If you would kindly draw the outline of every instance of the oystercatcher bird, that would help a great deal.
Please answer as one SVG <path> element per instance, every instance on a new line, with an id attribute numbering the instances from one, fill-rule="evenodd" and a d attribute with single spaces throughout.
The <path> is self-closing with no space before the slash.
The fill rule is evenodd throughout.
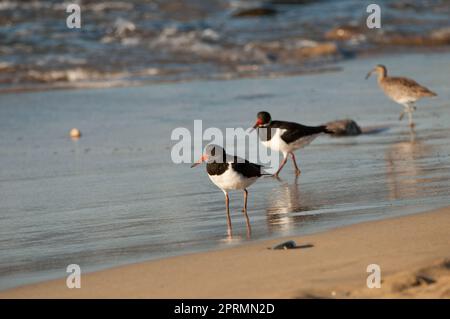
<path id="1" fill-rule="evenodd" d="M 253 129 L 258 129 L 258 135 L 261 142 L 264 146 L 273 150 L 282 152 L 283 156 L 283 161 L 274 176 L 277 177 L 287 161 L 289 153 L 290 154 L 294 164 L 295 170 L 295 175 L 299 176 L 301 172 L 297 165 L 295 156 L 293 152 L 311 143 L 319 134 L 324 133 L 332 134 L 333 132 L 327 129 L 326 126 L 307 126 L 292 122 L 280 121 L 272 121 L 270 113 L 263 111 L 257 114 L 257 119 Z"/>
<path id="2" fill-rule="evenodd" d="M 251 235 L 251 228 L 249 219 L 247 213 L 247 207 L 248 193 L 247 188 L 255 182 L 261 176 L 270 174 L 264 173 L 262 165 L 252 163 L 244 159 L 234 156 L 228 155 L 224 149 L 220 146 L 211 144 L 206 147 L 205 152 L 198 161 L 191 166 L 192 168 L 206 161 L 206 169 L 209 177 L 214 184 L 224 192 L 225 198 L 227 217 L 228 235 L 231 237 L 232 229 L 229 206 L 229 190 L 244 190 L 244 205 L 243 212 L 246 219 L 247 230 L 247 234 Z"/>
<path id="3" fill-rule="evenodd" d="M 378 65 L 365 76 L 367 80 L 373 72 L 377 73 L 378 77 L 378 84 L 387 96 L 395 102 L 404 106 L 404 110 L 400 113 L 399 120 L 401 121 L 406 113 L 408 114 L 410 127 L 414 126 L 412 113 L 416 110 L 414 103 L 424 97 L 432 97 L 438 95 L 425 87 L 419 84 L 412 79 L 404 77 L 389 77 L 387 74 L 387 68 L 383 65 Z"/>

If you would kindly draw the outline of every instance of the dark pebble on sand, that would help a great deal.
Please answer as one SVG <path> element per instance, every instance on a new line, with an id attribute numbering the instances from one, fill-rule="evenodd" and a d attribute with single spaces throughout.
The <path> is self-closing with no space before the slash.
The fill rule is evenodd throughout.
<path id="1" fill-rule="evenodd" d="M 288 249 L 292 249 L 297 247 L 295 241 L 294 241 L 290 240 L 292 241 L 287 241 L 277 245 L 272 248 L 272 249 L 277 250 L 279 250 L 284 249 L 282 250 Z"/>

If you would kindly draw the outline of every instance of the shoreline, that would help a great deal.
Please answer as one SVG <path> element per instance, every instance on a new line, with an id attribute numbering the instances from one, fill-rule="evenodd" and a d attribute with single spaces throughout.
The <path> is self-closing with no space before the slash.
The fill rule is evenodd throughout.
<path id="1" fill-rule="evenodd" d="M 450 241 L 450 206 L 440 209 L 398 217 L 359 223 L 309 235 L 257 241 L 235 247 L 177 256 L 111 268 L 82 275 L 80 289 L 68 289 L 64 278 L 19 287 L 0 291 L 0 299 L 7 298 L 312 298 L 359 298 L 363 297 L 386 298 L 450 298 L 450 254 L 448 250 Z M 366 287 L 368 264 L 378 264 L 381 269 L 381 289 L 370 289 Z M 275 250 L 267 249 L 287 240 L 294 240 L 300 248 L 288 250 Z"/>
<path id="2" fill-rule="evenodd" d="M 302 77 L 205 82 L 133 88 L 32 93 L 28 96 L 6 96 L 3 101 L 4 157 L 5 172 L 2 176 L 6 191 L 3 208 L 11 222 L 4 222 L 3 240 L 10 248 L 2 252 L 3 262 L 2 291 L 46 282 L 66 275 L 65 268 L 72 262 L 79 263 L 84 274 L 100 272 L 169 256 L 155 257 L 161 252 L 171 252 L 171 256 L 208 253 L 229 244 L 222 244 L 224 225 L 222 195 L 210 184 L 205 175 L 182 166 L 166 165 L 161 171 L 156 153 L 162 154 L 169 149 L 167 142 L 149 139 L 149 123 L 155 136 L 169 136 L 172 127 L 192 123 L 177 116 L 180 109 L 189 114 L 200 114 L 205 123 L 216 124 L 216 113 L 224 114 L 220 128 L 246 125 L 260 109 L 262 102 L 276 106 L 277 118 L 295 117 L 301 123 L 321 123 L 323 113 L 331 120 L 350 114 L 362 127 L 389 124 L 389 131 L 342 139 L 320 139 L 301 157 L 307 170 L 298 183 L 288 176 L 282 181 L 271 180 L 256 184 L 251 196 L 253 237 L 247 248 L 275 237 L 272 243 L 280 243 L 281 238 L 296 239 L 300 246 L 304 239 L 322 231 L 358 222 L 429 211 L 448 204 L 448 135 L 448 74 L 443 67 L 449 66 L 448 55 L 434 55 L 414 55 L 376 60 L 356 59 L 341 64 L 343 71 Z M 396 105 L 384 97 L 375 83 L 361 82 L 369 67 L 380 62 L 393 66 L 393 73 L 416 77 L 439 93 L 438 101 L 430 100 L 420 105 L 418 135 L 412 142 L 406 127 L 398 123 Z M 67 129 L 76 126 L 86 134 L 76 143 L 67 138 Z M 177 191 L 169 195 L 147 177 L 167 178 L 163 188 Z M 314 291 L 282 296 L 330 296 L 330 292 Z M 233 109 L 245 109 L 245 120 L 237 123 Z M 156 292 L 151 296 L 144 286 L 141 297 L 158 296 Z M 26 115 L 40 119 L 29 123 L 22 118 Z M 194 102 L 180 102 L 180 92 Z M 133 127 L 123 132 L 123 125 L 133 120 Z M 264 270 L 260 278 L 276 276 L 276 271 L 266 275 Z M 131 117 L 122 117 L 125 104 Z M 42 114 L 54 114 L 56 109 L 57 121 Z M 309 255 L 313 248 L 296 250 Z M 18 164 L 15 157 L 19 152 L 24 155 Z M 40 198 L 32 197 L 36 189 L 40 189 Z M 208 107 L 212 100 L 218 105 L 213 108 Z M 322 258 L 333 256 L 332 252 L 323 254 Z M 400 250 L 402 241 L 393 245 Z M 181 195 L 186 200 L 182 203 L 177 200 Z M 239 208 L 240 201 L 233 201 L 234 206 Z M 66 291 L 65 280 L 59 282 Z M 298 288 L 306 289 L 302 280 Z M 134 288 L 130 289 L 130 296 L 135 296 Z M 170 108 L 157 108 L 162 103 Z M 86 290 L 69 293 L 68 297 Z M 111 183 L 102 184 L 106 177 Z M 308 265 L 309 258 L 301 261 Z M 48 226 L 46 220 L 55 221 Z M 53 172 L 47 173 L 50 164 Z M 212 288 L 210 293 L 220 293 Z"/>
<path id="3" fill-rule="evenodd" d="M 107 79 L 97 81 L 93 80 L 89 81 L 61 82 L 55 82 L 47 84 L 33 84 L 27 83 L 26 85 L 9 87 L 0 87 L 0 95 L 9 94 L 36 93 L 43 92 L 74 90 L 88 90 L 126 88 L 135 88 L 159 85 L 166 85 L 196 82 L 205 82 L 228 81 L 252 79 L 267 79 L 293 77 L 305 76 L 321 74 L 328 74 L 342 71 L 342 64 L 350 63 L 361 60 L 373 59 L 377 57 L 390 57 L 401 56 L 408 52 L 408 55 L 442 55 L 450 53 L 450 46 L 434 47 L 425 46 L 423 47 L 416 47 L 412 50 L 409 46 L 403 47 L 400 46 L 389 50 L 381 51 L 367 51 L 357 52 L 354 57 L 345 57 L 336 61 L 328 61 L 324 62 L 318 67 L 290 72 L 255 74 L 244 74 L 232 76 L 217 75 L 212 77 L 195 76 L 176 79 L 146 80 L 139 80 L 135 79 L 127 80 L 121 79 L 112 81 Z"/>

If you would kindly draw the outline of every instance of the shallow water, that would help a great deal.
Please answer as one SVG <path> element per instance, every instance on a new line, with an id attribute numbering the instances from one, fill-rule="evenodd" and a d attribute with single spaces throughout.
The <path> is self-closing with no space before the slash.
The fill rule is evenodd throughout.
<path id="1" fill-rule="evenodd" d="M 277 119 L 288 119 L 311 125 L 347 117 L 353 118 L 364 128 L 382 127 L 379 133 L 345 138 L 320 137 L 297 154 L 303 173 L 296 181 L 290 161 L 281 174 L 282 181 L 265 177 L 250 188 L 249 213 L 253 229 L 252 240 L 311 233 L 353 223 L 414 213 L 449 204 L 450 187 L 450 78 L 450 56 L 433 54 L 382 57 L 339 64 L 343 71 L 328 74 L 270 79 L 249 79 L 209 82 L 198 82 L 130 88 L 61 91 L 1 95 L 0 100 L 0 289 L 57 277 L 64 277 L 66 265 L 78 263 L 83 272 L 149 259 L 229 246 L 245 242 L 245 222 L 241 213 L 242 193 L 236 192 L 231 195 L 232 218 L 235 238 L 227 241 L 223 193 L 209 181 L 204 168 L 190 169 L 188 164 L 175 165 L 170 161 L 171 131 L 177 127 L 193 128 L 193 119 L 203 119 L 203 127 L 250 127 L 257 112 L 265 108 Z M 385 63 L 393 73 L 413 77 L 439 94 L 438 98 L 418 103 L 416 137 L 411 136 L 406 123 L 397 120 L 401 108 L 382 95 L 374 80 L 363 81 L 367 71 L 376 63 Z M 83 133 L 81 140 L 73 141 L 66 136 L 71 127 L 78 127 Z"/>

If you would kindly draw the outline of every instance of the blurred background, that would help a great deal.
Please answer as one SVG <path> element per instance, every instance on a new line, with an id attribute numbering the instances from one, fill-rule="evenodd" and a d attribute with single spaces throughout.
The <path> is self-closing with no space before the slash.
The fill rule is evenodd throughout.
<path id="1" fill-rule="evenodd" d="M 225 79 L 242 77 L 275 76 L 324 71 L 335 68 L 335 62 L 381 52 L 430 50 L 435 51 L 448 49 L 450 44 L 450 0 L 421 0 L 377 1 L 381 8 L 382 29 L 369 29 L 365 26 L 368 14 L 365 9 L 372 1 L 340 0 L 269 0 L 265 1 L 225 0 L 144 0 L 116 1 L 0 0 L 0 91 L 67 87 L 95 87 L 133 85 L 152 82 L 182 81 L 194 79 Z M 66 6 L 75 2 L 81 6 L 82 29 L 68 29 L 66 25 Z"/>

